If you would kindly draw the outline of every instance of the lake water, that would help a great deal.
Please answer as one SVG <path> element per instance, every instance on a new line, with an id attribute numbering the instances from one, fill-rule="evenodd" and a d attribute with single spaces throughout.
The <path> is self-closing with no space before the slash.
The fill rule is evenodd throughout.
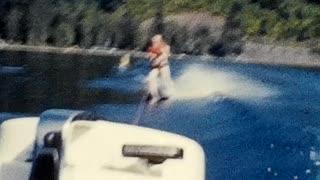
<path id="1" fill-rule="evenodd" d="M 0 52 L 0 109 L 0 121 L 14 117 L 38 115 L 43 111 L 51 108 L 80 109 L 93 111 L 104 117 L 113 121 L 133 124 L 160 129 L 184 135 L 197 140 L 205 149 L 207 160 L 207 180 L 220 180 L 295 179 L 318 179 L 320 160 L 320 72 L 300 69 L 220 62 L 211 62 L 195 60 L 179 60 L 171 62 L 173 76 L 175 83 L 175 91 L 172 99 L 154 107 L 142 108 L 140 103 L 144 93 L 144 80 L 148 70 L 148 62 L 138 61 L 127 69 L 117 69 L 117 59 L 108 59 L 101 57 L 91 57 L 28 53 L 10 53 Z"/>

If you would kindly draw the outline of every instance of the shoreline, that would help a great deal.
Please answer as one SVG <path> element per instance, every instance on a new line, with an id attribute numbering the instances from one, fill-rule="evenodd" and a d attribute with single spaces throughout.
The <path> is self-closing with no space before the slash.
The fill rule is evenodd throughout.
<path id="1" fill-rule="evenodd" d="M 94 56 L 98 56 L 120 58 L 124 56 L 129 54 L 131 59 L 133 60 L 142 59 L 146 58 L 147 54 L 148 53 L 140 51 L 132 50 L 123 50 L 115 48 L 94 47 L 90 49 L 86 49 L 75 47 L 71 47 L 65 48 L 49 46 L 34 46 L 24 45 L 4 44 L 0 44 L 0 52 L 4 51 L 21 52 L 26 52 L 45 53 L 58 54 L 73 55 Z M 197 55 L 177 54 L 173 54 L 172 53 L 171 58 L 177 60 L 190 59 L 196 57 L 201 60 L 216 60 L 221 58 L 209 55 Z"/>
<path id="2" fill-rule="evenodd" d="M 21 45 L 1 44 L 0 45 L 0 52 L 3 51 L 27 52 L 46 53 L 59 54 L 74 55 L 78 55 L 91 56 L 89 55 L 96 56 L 108 56 L 121 57 L 129 53 L 132 54 L 133 59 L 134 58 L 140 58 L 146 55 L 145 53 L 141 52 L 137 52 L 122 50 L 120 50 L 113 48 L 107 50 L 97 49 L 91 48 L 93 49 L 88 49 L 76 48 L 72 47 L 64 48 L 49 46 L 37 46 Z"/>
<path id="3" fill-rule="evenodd" d="M 311 53 L 310 50 L 303 48 L 295 48 L 283 47 L 268 45 L 252 43 L 247 43 L 244 48 L 243 53 L 237 56 L 216 57 L 211 55 L 196 55 L 178 54 L 174 54 L 170 57 L 175 60 L 194 59 L 195 57 L 201 61 L 220 61 L 234 63 L 253 64 L 257 64 L 271 66 L 282 66 L 298 68 L 313 69 L 320 70 L 320 55 Z M 85 49 L 74 47 L 64 48 L 49 46 L 40 46 L 18 45 L 8 44 L 2 43 L 0 46 L 0 52 L 6 51 L 19 52 L 49 53 L 54 54 L 78 55 L 89 56 L 99 56 L 108 57 L 119 58 L 119 60 L 124 56 L 129 54 L 132 60 L 143 59 L 146 57 L 147 53 L 145 52 L 130 50 L 122 50 L 115 48 L 94 47 L 90 49 Z"/>

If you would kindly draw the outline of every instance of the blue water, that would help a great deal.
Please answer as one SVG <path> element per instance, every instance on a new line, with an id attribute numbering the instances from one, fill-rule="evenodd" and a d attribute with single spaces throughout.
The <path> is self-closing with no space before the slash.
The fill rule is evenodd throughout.
<path id="1" fill-rule="evenodd" d="M 146 108 L 139 121 L 139 125 L 173 132 L 185 135 L 198 141 L 205 149 L 207 160 L 207 180 L 220 179 L 253 179 L 315 179 L 319 169 L 316 164 L 318 159 L 320 127 L 320 81 L 320 73 L 315 71 L 300 70 L 291 68 L 279 67 L 269 67 L 257 65 L 222 63 L 213 63 L 175 62 L 172 66 L 174 78 L 178 78 L 184 69 L 191 66 L 203 65 L 207 68 L 226 73 L 235 73 L 245 79 L 249 79 L 252 84 L 256 83 L 276 92 L 271 95 L 261 98 L 241 98 L 225 96 L 222 98 L 210 96 L 204 98 L 170 101 L 152 108 Z M 88 82 L 91 87 L 96 84 L 96 88 L 114 88 L 125 93 L 138 90 L 142 85 L 135 77 L 146 74 L 145 67 L 137 66 L 111 78 L 98 79 Z M 137 104 L 124 103 L 126 104 L 95 104 L 90 109 L 114 120 L 127 123 L 132 123 L 137 115 Z M 248 93 L 261 93 L 253 91 Z"/>
<path id="2" fill-rule="evenodd" d="M 179 60 L 172 62 L 173 79 L 177 81 L 186 74 L 191 73 L 190 78 L 196 77 L 200 79 L 188 82 L 188 78 L 180 83 L 190 83 L 189 86 L 183 86 L 184 93 L 195 90 L 194 94 L 189 93 L 187 98 L 179 98 L 175 100 L 170 100 L 154 107 L 146 107 L 141 111 L 140 101 L 143 96 L 144 78 L 148 71 L 148 62 L 139 61 L 126 70 L 119 71 L 116 67 L 101 72 L 93 77 L 78 80 L 76 84 L 71 86 L 73 90 L 77 90 L 78 95 L 72 98 L 76 105 L 62 99 L 70 97 L 68 93 L 63 96 L 55 96 L 54 101 L 45 101 L 45 99 L 53 100 L 52 94 L 41 95 L 43 104 L 39 103 L 39 107 L 23 113 L 36 114 L 41 110 L 49 108 L 73 108 L 91 110 L 113 121 L 121 122 L 160 129 L 184 135 L 198 141 L 204 148 L 206 155 L 206 172 L 207 180 L 229 180 L 286 179 L 316 179 L 319 172 L 320 157 L 319 153 L 320 149 L 320 72 L 300 69 L 220 62 L 197 62 Z M 21 109 L 7 108 L 2 104 L 0 111 L 0 119 L 6 119 L 6 117 L 21 116 Z M 199 96 L 203 88 L 216 88 L 215 93 Z M 55 81 L 59 82 L 68 77 L 59 76 Z M 32 71 L 27 75 L 33 80 Z M 187 70 L 193 67 L 198 67 L 188 72 Z M 65 92 L 59 89 L 58 93 Z M 33 96 L 30 92 L 27 97 Z M 199 83 L 202 77 L 204 81 Z M 216 73 L 210 75 L 211 71 Z"/>

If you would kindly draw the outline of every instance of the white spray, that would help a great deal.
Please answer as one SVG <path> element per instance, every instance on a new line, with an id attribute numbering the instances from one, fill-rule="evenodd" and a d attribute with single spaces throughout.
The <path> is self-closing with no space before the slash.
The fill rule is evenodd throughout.
<path id="1" fill-rule="evenodd" d="M 175 89 L 172 94 L 173 99 L 186 99 L 184 100 L 203 98 L 217 96 L 224 96 L 241 99 L 259 99 L 269 97 L 274 95 L 276 91 L 263 85 L 262 83 L 256 82 L 242 75 L 235 73 L 231 72 L 227 72 L 210 68 L 210 69 L 203 66 L 195 65 L 191 65 L 183 71 L 183 72 L 175 81 Z"/>

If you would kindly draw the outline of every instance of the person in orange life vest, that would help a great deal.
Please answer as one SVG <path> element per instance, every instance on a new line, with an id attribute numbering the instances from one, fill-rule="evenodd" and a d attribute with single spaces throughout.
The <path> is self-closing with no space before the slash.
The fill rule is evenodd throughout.
<path id="1" fill-rule="evenodd" d="M 152 37 L 150 46 L 148 49 L 148 58 L 151 64 L 151 70 L 148 75 L 147 80 L 147 85 L 148 91 L 151 96 L 150 104 L 153 104 L 158 101 L 163 97 L 160 96 L 159 89 L 158 78 L 161 77 L 167 89 L 168 89 L 172 88 L 173 84 L 173 82 L 171 78 L 171 74 L 169 64 L 169 58 L 171 54 L 170 50 L 170 46 L 165 42 L 162 35 L 159 34 Z"/>

